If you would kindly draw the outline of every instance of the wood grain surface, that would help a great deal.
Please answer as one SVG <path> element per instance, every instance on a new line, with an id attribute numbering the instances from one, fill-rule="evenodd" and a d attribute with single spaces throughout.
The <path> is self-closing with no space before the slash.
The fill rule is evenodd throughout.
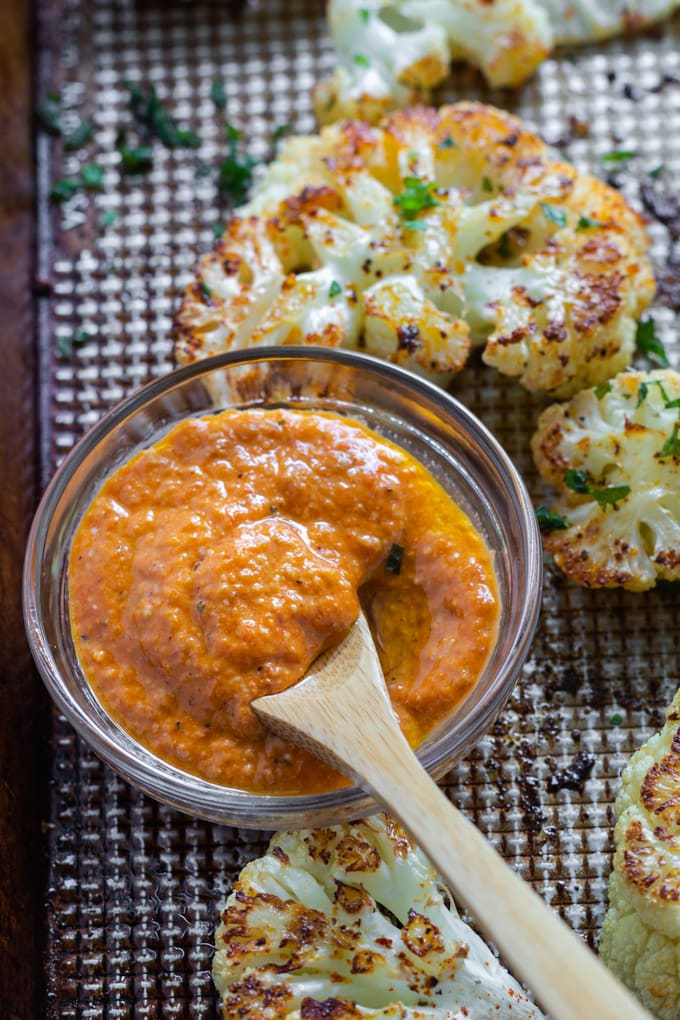
<path id="1" fill-rule="evenodd" d="M 34 378 L 35 359 L 32 309 L 33 163 L 31 144 L 31 59 L 32 9 L 28 1 L 0 4 L 0 195 L 0 464 L 3 478 L 0 488 L 0 728 L 0 1015 L 6 1020 L 40 1017 L 42 988 L 39 917 L 43 889 L 40 846 L 41 791 L 44 785 L 42 723 L 44 700 L 25 641 L 20 598 L 21 567 L 26 536 L 36 498 L 37 429 Z"/>

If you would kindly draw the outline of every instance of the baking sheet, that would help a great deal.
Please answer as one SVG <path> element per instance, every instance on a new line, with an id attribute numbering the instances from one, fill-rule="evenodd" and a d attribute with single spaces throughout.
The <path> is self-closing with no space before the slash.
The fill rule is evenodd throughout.
<path id="1" fill-rule="evenodd" d="M 309 90 L 334 65 L 321 2 L 266 0 L 242 5 L 111 0 L 63 0 L 39 8 L 39 93 L 59 91 L 67 125 L 89 116 L 94 126 L 93 142 L 74 154 L 43 133 L 37 137 L 39 200 L 38 228 L 43 482 L 80 435 L 114 402 L 172 367 L 171 319 L 184 281 L 229 212 L 210 172 L 226 154 L 223 116 L 209 96 L 214 79 L 225 83 L 228 119 L 243 131 L 247 151 L 265 160 L 271 155 L 273 127 L 288 122 L 297 133 L 314 130 Z M 570 585 L 547 564 L 542 617 L 534 647 L 515 695 L 492 733 L 446 777 L 445 789 L 520 873 L 594 946 L 604 913 L 617 776 L 628 754 L 658 726 L 678 683 L 678 592 L 589 592 Z M 209 979 L 212 936 L 220 906 L 242 864 L 264 849 L 266 833 L 230 829 L 187 818 L 132 791 L 95 758 L 62 719 L 54 716 L 49 814 L 45 824 L 48 858 L 46 981 L 48 1016 L 64 1018 L 215 1017 L 218 1004 Z M 680 20 L 644 36 L 557 54 L 520 92 L 490 91 L 472 70 L 456 69 L 437 99 L 482 98 L 518 113 L 580 168 L 601 172 L 600 155 L 623 148 L 639 154 L 619 177 L 624 194 L 640 209 L 643 176 L 663 164 L 659 187 L 680 178 Z M 545 498 L 529 457 L 528 440 L 543 402 L 475 360 L 452 384 L 452 392 L 485 420 L 521 469 L 537 503 Z M 116 136 L 129 117 L 127 81 L 154 86 L 174 117 L 200 134 L 201 149 L 157 149 L 152 172 L 133 177 L 120 174 Z M 104 191 L 77 195 L 58 207 L 47 198 L 55 179 L 77 175 L 83 162 L 98 162 L 105 170 Z M 676 312 L 658 302 L 651 310 L 674 367 L 680 367 Z M 671 233 L 655 219 L 649 225 L 654 260 L 663 271 L 672 251 Z M 58 353 L 76 338 L 72 356 Z"/>

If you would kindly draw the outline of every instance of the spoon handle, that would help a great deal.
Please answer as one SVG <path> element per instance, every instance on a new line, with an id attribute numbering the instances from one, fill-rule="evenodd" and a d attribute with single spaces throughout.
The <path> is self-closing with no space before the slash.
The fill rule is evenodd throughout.
<path id="1" fill-rule="evenodd" d="M 523 880 L 509 867 L 476 828 L 451 803 L 425 772 L 402 734 L 389 701 L 373 640 L 363 615 L 342 644 L 320 657 L 300 684 L 281 693 L 256 700 L 252 705 L 264 723 L 354 777 L 389 810 L 424 850 L 457 899 L 469 909 L 486 935 L 497 945 L 515 973 L 532 988 L 541 1004 L 558 1020 L 651 1020 L 650 1016 L 586 946 Z"/>

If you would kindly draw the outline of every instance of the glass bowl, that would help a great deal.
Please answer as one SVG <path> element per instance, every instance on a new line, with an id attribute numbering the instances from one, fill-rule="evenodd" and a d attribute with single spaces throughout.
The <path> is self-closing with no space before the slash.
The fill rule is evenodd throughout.
<path id="1" fill-rule="evenodd" d="M 457 501 L 484 537 L 494 556 L 501 603 L 498 637 L 484 672 L 470 694 L 418 749 L 418 758 L 433 777 L 439 777 L 487 731 L 511 692 L 530 648 L 540 608 L 542 557 L 540 536 L 531 503 L 518 473 L 496 440 L 466 408 L 439 388 L 397 367 L 355 352 L 289 347 L 233 352 L 187 366 L 149 384 L 111 410 L 76 446 L 58 469 L 40 504 L 29 537 L 24 570 L 24 615 L 29 642 L 40 673 L 57 706 L 98 755 L 126 780 L 156 799 L 193 815 L 224 823 L 262 828 L 303 827 L 330 824 L 372 813 L 377 804 L 357 786 L 317 795 L 283 796 L 254 794 L 208 782 L 170 765 L 139 744 L 105 713 L 83 676 L 74 649 L 69 622 L 67 576 L 69 548 L 81 516 L 106 477 L 138 450 L 152 444 L 178 420 L 231 407 L 279 406 L 336 412 L 356 418 L 419 458 Z"/>

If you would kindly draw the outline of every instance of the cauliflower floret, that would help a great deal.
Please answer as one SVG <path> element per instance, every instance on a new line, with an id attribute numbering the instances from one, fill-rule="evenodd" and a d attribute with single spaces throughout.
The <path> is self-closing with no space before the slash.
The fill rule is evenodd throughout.
<path id="1" fill-rule="evenodd" d="M 591 0 L 536 0 L 548 15 L 556 44 L 584 43 L 639 30 L 668 16 L 680 6 L 679 0 L 638 0 L 637 4 L 626 0 L 612 0 L 596 3 Z"/>
<path id="2" fill-rule="evenodd" d="M 220 351 L 262 344 L 316 344 L 361 348 L 445 383 L 464 365 L 470 344 L 486 345 L 484 360 L 529 388 L 564 396 L 614 374 L 629 363 L 634 349 L 635 321 L 653 297 L 654 284 L 642 222 L 616 190 L 551 158 L 544 143 L 516 118 L 483 104 L 462 103 L 436 110 L 421 107 L 393 114 L 379 128 L 352 121 L 326 128 L 317 136 L 290 139 L 264 176 L 248 205 L 238 210 L 224 237 L 198 266 L 197 281 L 188 288 L 177 319 L 177 358 L 182 363 Z"/>
<path id="3" fill-rule="evenodd" d="M 480 68 L 490 83 L 496 86 L 515 86 L 527 79 L 550 51 L 551 35 L 548 20 L 537 0 L 497 0 L 490 4 L 484 0 L 395 0 L 387 4 L 377 0 L 330 0 L 328 7 L 328 25 L 340 62 L 331 76 L 314 89 L 314 108 L 319 123 L 325 124 L 349 117 L 375 123 L 387 112 L 427 97 L 428 92 L 445 78 L 452 60 L 463 59 Z"/>
<path id="4" fill-rule="evenodd" d="M 390 817 L 379 815 L 365 821 L 322 829 L 274 834 L 266 856 L 247 864 L 227 901 L 217 933 L 213 975 L 222 999 L 225 1018 L 238 1015 L 246 1020 L 273 1018 L 356 1017 L 447 1020 L 537 1020 L 542 1016 L 478 936 L 460 918 L 428 861 Z"/>
<path id="5" fill-rule="evenodd" d="M 622 373 L 602 386 L 580 392 L 567 403 L 552 405 L 542 412 L 531 446 L 540 475 L 558 489 L 560 497 L 544 530 L 544 544 L 568 577 L 587 587 L 622 587 L 639 592 L 653 587 L 658 579 L 679 580 L 680 572 L 680 375 L 672 370 Z"/>
<path id="6" fill-rule="evenodd" d="M 451 60 L 462 59 L 480 68 L 492 86 L 517 86 L 527 80 L 556 44 L 582 43 L 640 29 L 671 14 L 680 4 L 679 0 L 642 0 L 632 7 L 629 0 L 611 0 L 595 4 L 590 0 L 453 0 L 339 0 L 329 0 L 327 25 L 340 61 L 331 76 L 316 86 L 313 96 L 315 112 L 320 125 L 352 117 L 376 124 L 385 113 L 427 99 L 429 91 L 445 79 Z"/>
<path id="7" fill-rule="evenodd" d="M 615 804 L 616 815 L 614 868 L 609 882 L 609 908 L 603 924 L 600 953 L 604 961 L 639 997 L 645 1006 L 662 1020 L 680 1020 L 680 813 L 680 694 L 678 690 L 668 712 L 665 727 L 631 757 L 622 774 L 622 787 Z"/>

